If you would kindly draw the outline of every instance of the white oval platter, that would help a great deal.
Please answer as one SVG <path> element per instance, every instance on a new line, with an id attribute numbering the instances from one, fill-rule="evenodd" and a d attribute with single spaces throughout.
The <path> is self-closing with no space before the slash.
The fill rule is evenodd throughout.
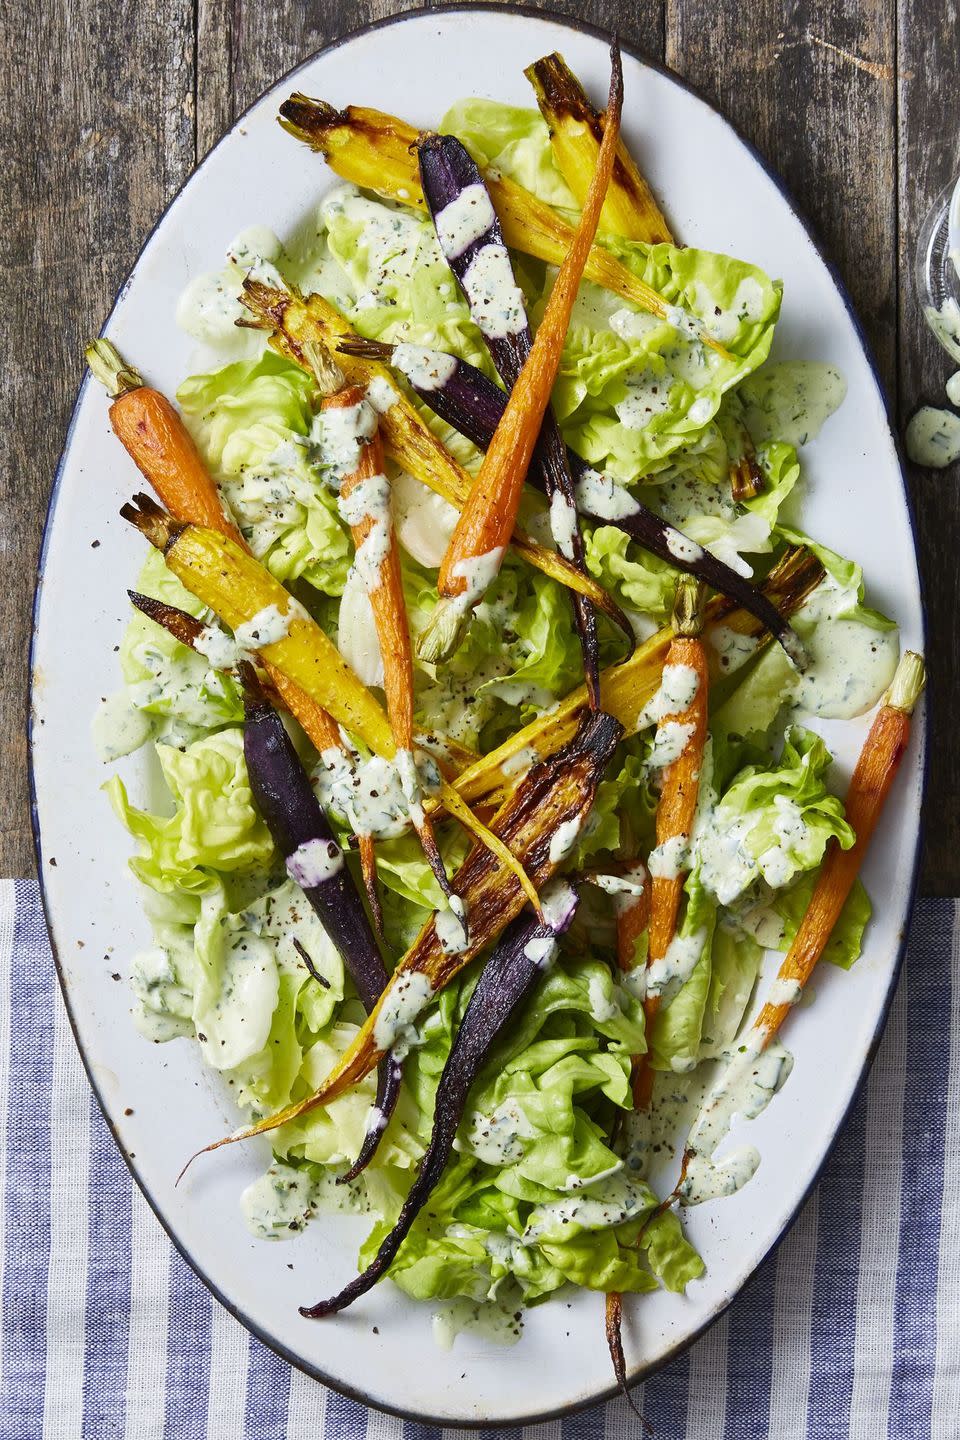
<path id="1" fill-rule="evenodd" d="M 296 1307 L 331 1292 L 353 1272 L 364 1221 L 340 1216 L 315 1220 L 302 1235 L 282 1245 L 252 1240 L 240 1218 L 239 1193 L 264 1167 L 268 1149 L 236 1146 L 198 1164 L 178 1189 L 173 1182 L 187 1154 L 237 1124 L 224 1088 L 202 1068 L 195 1047 L 182 1040 L 158 1049 L 133 1030 L 127 986 L 110 981 L 149 936 L 126 865 L 130 844 L 99 790 L 105 776 L 92 751 L 89 720 L 100 698 L 118 685 L 115 651 L 143 544 L 116 513 L 141 480 L 109 430 L 104 396 L 89 380 L 82 386 L 51 504 L 39 580 L 33 667 L 32 752 L 38 861 L 66 999 L 91 1079 L 138 1182 L 185 1256 L 225 1304 L 267 1342 L 315 1376 L 376 1406 L 451 1425 L 530 1421 L 578 1406 L 612 1392 L 600 1297 L 584 1294 L 528 1312 L 522 1342 L 506 1350 L 465 1334 L 445 1353 L 432 1342 L 430 1307 L 415 1305 L 386 1283 L 341 1317 L 320 1323 L 301 1320 Z M 367 30 L 315 56 L 260 100 L 210 154 L 161 218 L 121 293 L 105 330 L 153 383 L 170 393 L 188 370 L 192 343 L 174 324 L 175 301 L 190 277 L 219 266 L 231 237 L 253 223 L 266 223 L 283 238 L 298 228 L 332 178 L 322 161 L 284 134 L 274 120 L 279 103 L 294 88 L 341 103 L 368 103 L 432 127 L 455 98 L 471 93 L 530 105 L 522 68 L 557 47 L 597 98 L 605 94 L 609 63 L 604 39 L 541 15 L 476 7 L 415 13 Z M 875 376 L 844 294 L 777 183 L 721 116 L 675 79 L 626 55 L 624 133 L 684 241 L 747 258 L 786 282 L 775 355 L 831 361 L 848 380 L 846 403 L 805 453 L 808 530 L 864 563 L 871 602 L 900 619 L 904 644 L 922 647 L 922 611 L 911 525 L 898 455 Z M 923 767 L 922 720 L 864 875 L 877 904 L 865 954 L 851 973 L 818 973 L 815 1003 L 792 1017 L 787 1041 L 797 1060 L 789 1084 L 751 1130 L 764 1158 L 757 1176 L 738 1196 L 690 1212 L 688 1228 L 710 1268 L 683 1298 L 659 1293 L 633 1305 L 626 1336 L 629 1371 L 639 1377 L 684 1346 L 721 1312 L 787 1228 L 825 1160 L 879 1036 L 897 971 L 914 883 Z M 848 771 L 868 721 L 824 728 Z M 151 783 L 146 760 L 134 757 L 123 770 L 136 795 Z"/>

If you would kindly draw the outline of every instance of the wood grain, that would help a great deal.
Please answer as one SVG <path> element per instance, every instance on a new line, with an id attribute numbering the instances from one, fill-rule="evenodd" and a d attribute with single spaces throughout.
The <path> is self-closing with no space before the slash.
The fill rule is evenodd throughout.
<path id="1" fill-rule="evenodd" d="M 407 7 L 392 0 L 365 0 L 348 8 L 337 1 L 157 0 L 149 7 L 78 0 L 68 11 L 23 12 L 0 0 L 0 22 L 26 36 L 0 58 L 5 82 L 0 138 L 6 183 L 0 196 L 0 252 L 14 281 L 1 322 L 15 361 L 3 377 L 15 424 L 4 428 L 1 475 L 5 566 L 0 615 L 0 874 L 28 874 L 31 864 L 23 719 L 30 606 L 41 519 L 81 367 L 80 342 L 99 327 L 153 220 L 185 176 L 241 111 L 281 74 L 336 36 Z M 780 174 L 835 260 L 865 323 L 895 412 L 904 420 L 921 397 L 940 402 L 949 365 L 923 327 L 913 288 L 913 258 L 917 231 L 930 201 L 960 164 L 960 101 L 952 75 L 956 38 L 952 0 L 760 0 L 748 6 L 729 0 L 556 0 L 551 9 L 618 32 L 634 50 L 673 67 L 717 103 Z M 951 742 L 949 716 L 960 712 L 960 671 L 951 653 L 960 577 L 951 542 L 960 518 L 958 477 L 916 473 L 913 479 L 931 629 L 931 661 L 939 715 L 928 805 L 924 888 L 933 893 L 960 893 L 960 754 Z M 37 126 L 38 99 L 52 93 L 41 130 Z"/>
<path id="2" fill-rule="evenodd" d="M 176 0 L 43 7 L 15 7 L 4 0 L 0 32 L 20 40 L 4 47 L 0 139 L 4 183 L 0 188 L 0 249 L 6 296 L 2 311 L 5 398 L 0 493 L 4 563 L 0 600 L 0 875 L 25 875 L 32 869 L 25 735 L 27 658 L 32 599 L 43 516 L 75 393 L 83 374 L 82 343 L 100 327 L 152 224 L 191 168 L 194 156 L 193 29 L 191 10 Z"/>
<path id="3" fill-rule="evenodd" d="M 955 367 L 929 331 L 921 313 L 914 271 L 919 232 L 930 207 L 943 188 L 960 174 L 960 99 L 954 65 L 944 63 L 946 55 L 957 56 L 957 12 L 952 0 L 900 0 L 898 36 L 898 122 L 899 381 L 900 418 L 902 426 L 920 403 L 945 405 L 944 384 Z M 938 473 L 908 466 L 926 591 L 932 727 L 925 821 L 926 839 L 922 883 L 926 894 L 960 895 L 960 747 L 957 743 L 957 718 L 960 714 L 960 664 L 956 635 L 960 610 L 960 564 L 956 547 L 960 529 L 960 463 Z"/>

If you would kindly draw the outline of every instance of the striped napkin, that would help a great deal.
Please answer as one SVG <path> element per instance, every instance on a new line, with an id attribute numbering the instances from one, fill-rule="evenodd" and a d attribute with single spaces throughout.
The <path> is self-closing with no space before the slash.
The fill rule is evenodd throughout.
<path id="1" fill-rule="evenodd" d="M 59 997 L 35 883 L 3 881 L 0 888 L 0 1197 L 3 1335 L 0 1347 L 0 1440 L 348 1440 L 442 1440 L 439 1431 L 372 1412 L 304 1377 L 254 1339 L 214 1301 L 176 1253 L 130 1180 L 87 1085 Z M 819 1184 L 788 1237 L 727 1313 L 691 1350 L 634 1392 L 652 1440 L 957 1440 L 960 1424 L 960 1057 L 951 1053 L 951 1036 L 960 1037 L 960 948 L 954 901 L 930 900 L 918 905 L 904 974 L 877 1062 Z M 621 1399 L 561 1421 L 526 1429 L 521 1440 L 645 1440 L 639 1421 Z"/>

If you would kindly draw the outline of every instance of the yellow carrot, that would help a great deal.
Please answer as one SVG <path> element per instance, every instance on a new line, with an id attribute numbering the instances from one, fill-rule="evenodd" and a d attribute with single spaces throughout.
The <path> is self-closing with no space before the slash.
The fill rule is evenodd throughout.
<path id="1" fill-rule="evenodd" d="M 596 163 L 602 138 L 602 118 L 593 108 L 582 86 L 559 53 L 555 52 L 531 64 L 524 72 L 533 87 L 539 107 L 549 129 L 551 147 L 558 166 L 578 202 L 582 204 Z M 670 230 L 648 183 L 639 170 L 621 135 L 599 226 L 601 230 L 630 239 L 651 243 L 672 242 Z"/>

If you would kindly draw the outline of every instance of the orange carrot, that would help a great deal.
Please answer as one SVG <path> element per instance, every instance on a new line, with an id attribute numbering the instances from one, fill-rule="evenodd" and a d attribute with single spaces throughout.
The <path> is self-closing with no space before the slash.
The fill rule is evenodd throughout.
<path id="1" fill-rule="evenodd" d="M 765 1002 L 746 1037 L 739 1041 L 734 1064 L 745 1055 L 757 1057 L 766 1049 L 801 996 L 803 988 L 823 954 L 852 889 L 909 740 L 913 712 L 926 680 L 922 656 L 908 650 L 901 658 L 895 677 L 873 722 L 853 772 L 845 801 L 845 815 L 857 835 L 853 847 L 843 851 L 836 840 L 831 840 L 807 908 L 775 982 L 785 996 Z M 659 1209 L 664 1209 L 680 1195 L 694 1151 L 689 1141 L 685 1145 L 678 1184 Z M 705 1101 L 701 1117 L 711 1104 L 711 1097 L 723 1092 L 724 1080 L 722 1075 Z"/>
<path id="2" fill-rule="evenodd" d="M 620 897 L 622 902 L 617 906 L 616 925 L 616 942 L 618 966 L 622 973 L 628 973 L 635 967 L 637 942 L 649 926 L 650 918 L 650 889 L 646 872 L 640 873 L 640 867 L 635 866 L 631 874 L 637 887 L 635 895 Z"/>
<path id="3" fill-rule="evenodd" d="M 700 636 L 702 625 L 702 588 L 693 577 L 683 576 L 678 584 L 673 623 L 675 633 L 668 652 L 666 666 L 686 666 L 696 675 L 696 688 L 688 704 L 659 718 L 658 727 L 676 724 L 692 727 L 679 756 L 664 768 L 656 818 L 656 842 L 659 850 L 675 841 L 683 842 L 691 833 L 699 789 L 699 779 L 707 733 L 709 677 L 705 647 Z M 675 935 L 685 875 L 678 867 L 669 866 L 670 874 L 659 874 L 655 865 L 651 869 L 650 926 L 647 966 L 664 958 Z M 653 1076 L 649 1048 L 635 1076 L 634 1097 L 637 1108 L 647 1108 L 652 1095 Z M 648 995 L 644 1003 L 648 1037 L 659 1009 L 659 995 Z"/>
<path id="4" fill-rule="evenodd" d="M 924 660 L 914 652 L 904 653 L 892 684 L 874 720 L 855 767 L 845 801 L 845 814 L 856 835 L 855 845 L 845 851 L 832 839 L 825 857 L 809 903 L 790 948 L 778 971 L 777 983 L 789 986 L 793 992 L 790 1000 L 764 1004 L 753 1026 L 762 1036 L 762 1048 L 766 1047 L 782 1025 L 823 953 L 853 887 L 884 804 L 908 744 L 913 711 L 925 682 Z"/>
<path id="5" fill-rule="evenodd" d="M 162 393 L 146 385 L 138 371 L 125 363 L 111 342 L 101 338 L 88 344 L 84 353 L 92 372 L 113 397 L 109 412 L 112 428 L 134 462 L 166 507 L 175 518 L 210 528 L 246 544 L 225 513 L 222 499 L 178 411 Z"/>
<path id="6" fill-rule="evenodd" d="M 454 896 L 435 837 L 432 822 L 424 811 L 413 755 L 414 683 L 411 644 L 396 537 L 391 524 L 388 547 L 379 565 L 377 585 L 367 587 L 382 659 L 387 710 L 396 747 L 398 765 L 406 764 L 401 774 L 413 824 L 434 874 L 448 900 Z M 330 356 L 315 356 L 314 370 L 321 387 L 336 384 L 338 388 L 324 397 L 321 408 L 326 412 L 364 405 L 366 391 L 360 386 L 348 385 Z M 377 426 L 360 449 L 358 466 L 340 482 L 341 508 L 365 481 L 383 480 L 384 460 L 382 440 Z M 367 511 L 355 521 L 348 520 L 357 554 L 370 539 L 379 520 Z M 454 913 L 459 914 L 459 906 L 453 905 Z"/>
<path id="7" fill-rule="evenodd" d="M 111 342 L 101 338 L 90 343 L 84 352 L 92 372 L 114 398 L 109 411 L 113 431 L 173 517 L 223 533 L 249 550 L 243 537 L 227 515 L 219 491 L 204 464 L 180 414 L 162 393 L 145 385 L 138 371 L 127 365 Z M 345 748 L 338 727 L 324 709 L 268 661 L 262 661 L 273 686 L 285 706 L 296 719 L 319 754 L 330 748 Z M 357 837 L 364 881 L 377 929 L 382 932 L 382 913 L 376 883 L 376 859 L 372 836 Z"/>
<path id="8" fill-rule="evenodd" d="M 449 605 L 465 595 L 475 605 L 495 573 L 513 532 L 526 474 L 558 371 L 569 321 L 602 208 L 616 152 L 622 100 L 622 73 L 617 45 L 612 46 L 612 74 L 604 134 L 597 163 L 579 223 L 560 268 L 529 355 L 513 389 L 456 526 L 440 568 L 437 588 Z M 454 648 L 458 626 L 454 626 L 444 649 Z"/>
<path id="9" fill-rule="evenodd" d="M 656 817 L 656 838 L 658 849 L 676 840 L 684 843 L 691 834 L 699 790 L 699 781 L 707 735 L 709 678 L 705 648 L 702 639 L 704 588 L 693 576 L 683 575 L 678 583 L 672 622 L 674 633 L 664 666 L 687 666 L 696 676 L 696 688 L 686 705 L 658 716 L 658 730 L 675 723 L 691 727 L 678 757 L 664 767 Z M 624 969 L 621 923 L 631 967 L 637 935 L 641 934 L 645 918 L 650 923 L 646 967 L 664 958 L 675 935 L 684 878 L 677 865 L 671 864 L 667 875 L 659 873 L 657 865 L 652 863 L 649 902 L 637 904 L 618 921 L 618 961 Z M 633 1103 L 636 1110 L 650 1109 L 655 1074 L 651 1062 L 651 1035 L 660 1004 L 659 994 L 649 994 L 644 1001 L 647 1052 L 633 1061 L 632 1072 Z M 612 1291 L 605 1298 L 605 1334 L 615 1376 L 622 1392 L 629 1398 L 622 1340 L 622 1296 Z"/>

